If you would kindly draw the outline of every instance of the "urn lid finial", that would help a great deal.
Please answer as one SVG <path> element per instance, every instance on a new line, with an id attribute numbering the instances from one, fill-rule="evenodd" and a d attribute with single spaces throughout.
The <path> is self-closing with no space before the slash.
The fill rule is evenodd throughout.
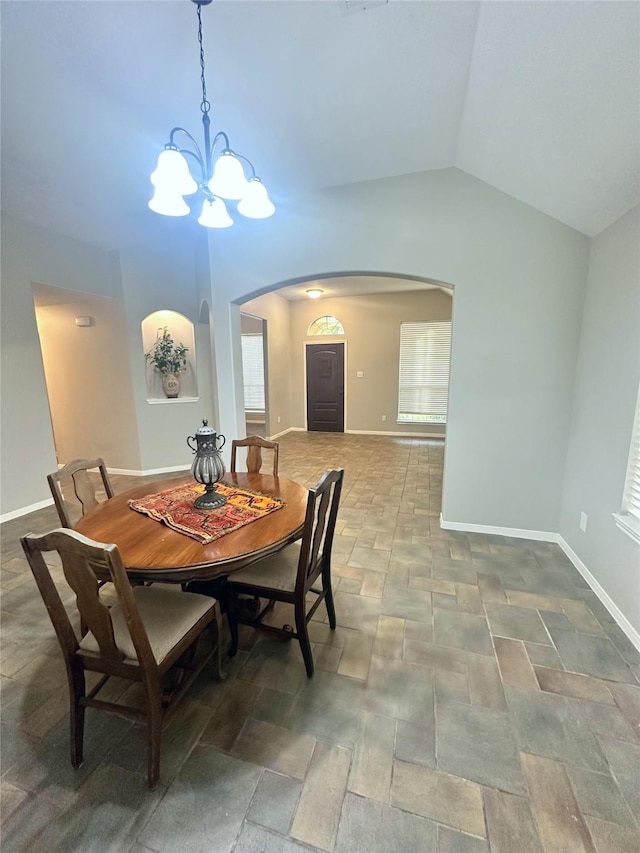
<path id="1" fill-rule="evenodd" d="M 215 435 L 215 430 L 208 426 L 208 420 L 203 418 L 202 423 L 202 427 L 199 428 L 196 433 L 196 437 L 197 436 Z"/>

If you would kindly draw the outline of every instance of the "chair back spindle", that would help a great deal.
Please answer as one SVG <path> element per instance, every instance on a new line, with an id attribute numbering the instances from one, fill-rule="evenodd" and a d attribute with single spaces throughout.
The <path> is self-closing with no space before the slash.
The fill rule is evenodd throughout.
<path id="1" fill-rule="evenodd" d="M 72 528 L 72 524 L 62 490 L 62 483 L 71 480 L 76 498 L 80 504 L 82 516 L 98 505 L 94 484 L 88 472 L 93 469 L 97 469 L 101 477 L 103 487 L 107 498 L 112 498 L 114 494 L 105 464 L 101 457 L 91 459 L 74 459 L 56 471 L 48 475 L 47 478 L 62 527 Z"/>
<path id="2" fill-rule="evenodd" d="M 330 562 L 333 539 L 343 479 L 343 471 L 334 471 L 325 473 L 315 488 L 309 490 L 307 509 L 301 547 L 300 561 L 296 585 L 308 590 L 323 569 L 325 563 Z"/>
<path id="3" fill-rule="evenodd" d="M 238 448 L 247 448 L 246 466 L 248 473 L 260 473 L 263 464 L 262 451 L 267 450 L 272 451 L 273 455 L 273 476 L 278 476 L 279 450 L 279 443 L 274 441 L 270 441 L 259 436 L 249 436 L 244 439 L 233 439 L 231 449 L 231 473 L 236 473 L 236 466 L 237 452 Z"/>

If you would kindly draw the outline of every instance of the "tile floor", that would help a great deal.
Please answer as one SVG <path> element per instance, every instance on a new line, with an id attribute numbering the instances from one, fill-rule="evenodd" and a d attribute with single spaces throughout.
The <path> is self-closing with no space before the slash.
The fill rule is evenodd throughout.
<path id="1" fill-rule="evenodd" d="M 640 848 L 640 657 L 559 548 L 546 543 L 443 531 L 439 526 L 443 447 L 438 441 L 359 436 L 292 433 L 281 438 L 281 474 L 312 485 L 327 467 L 345 466 L 346 476 L 334 554 L 334 581 L 338 627 L 334 634 L 323 620 L 311 622 L 317 675 L 307 680 L 298 646 L 259 638 L 245 628 L 241 650 L 223 683 L 204 675 L 164 735 L 160 787 L 153 794 L 146 789 L 144 747 L 138 726 L 88 710 L 84 766 L 73 772 L 68 758 L 67 695 L 57 644 L 16 539 L 22 532 L 47 530 L 56 523 L 51 508 L 3 524 L 1 576 L 2 850 L 75 851 L 290 853 L 312 849 L 338 853 L 382 853 L 404 851 L 451 853 L 636 853 Z M 131 478 L 114 477 L 117 491 L 131 485 Z"/>

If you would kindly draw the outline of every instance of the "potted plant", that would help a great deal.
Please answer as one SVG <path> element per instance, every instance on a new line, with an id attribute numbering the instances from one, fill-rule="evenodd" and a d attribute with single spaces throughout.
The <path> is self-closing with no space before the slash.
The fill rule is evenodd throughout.
<path id="1" fill-rule="evenodd" d="M 167 326 L 158 329 L 156 340 L 150 351 L 145 354 L 145 359 L 161 374 L 163 390 L 167 398 L 177 398 L 180 390 L 179 374 L 187 369 L 187 363 L 186 354 L 189 350 L 183 343 L 175 344 Z"/>

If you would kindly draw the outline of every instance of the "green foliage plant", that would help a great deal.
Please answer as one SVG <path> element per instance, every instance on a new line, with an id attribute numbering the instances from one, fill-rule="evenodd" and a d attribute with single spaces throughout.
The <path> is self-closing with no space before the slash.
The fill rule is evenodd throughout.
<path id="1" fill-rule="evenodd" d="M 164 376 L 184 372 L 187 368 L 186 354 L 189 350 L 183 343 L 175 344 L 167 326 L 158 329 L 156 340 L 150 351 L 145 354 L 145 359 Z"/>

